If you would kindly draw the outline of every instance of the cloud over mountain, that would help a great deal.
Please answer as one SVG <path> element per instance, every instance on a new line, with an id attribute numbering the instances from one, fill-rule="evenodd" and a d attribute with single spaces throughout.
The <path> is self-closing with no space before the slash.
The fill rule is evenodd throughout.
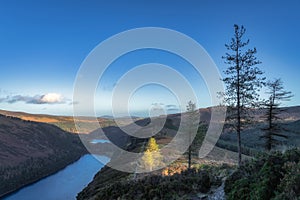
<path id="1" fill-rule="evenodd" d="M 66 101 L 64 97 L 60 94 L 56 93 L 47 93 L 47 94 L 31 96 L 19 95 L 9 96 L 0 99 L 0 102 L 4 102 L 12 104 L 12 103 L 23 102 L 27 103 L 28 104 L 61 104 L 66 103 Z"/>

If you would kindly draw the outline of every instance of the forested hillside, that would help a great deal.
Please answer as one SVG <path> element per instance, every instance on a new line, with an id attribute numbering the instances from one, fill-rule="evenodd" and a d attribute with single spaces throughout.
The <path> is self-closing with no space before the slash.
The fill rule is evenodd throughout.
<path id="1" fill-rule="evenodd" d="M 39 180 L 39 179 L 55 172 L 80 158 L 86 151 L 81 142 L 78 136 L 64 131 L 57 127 L 49 124 L 36 122 L 26 121 L 17 118 L 0 115 L 0 196 L 4 195 L 32 182 Z"/>

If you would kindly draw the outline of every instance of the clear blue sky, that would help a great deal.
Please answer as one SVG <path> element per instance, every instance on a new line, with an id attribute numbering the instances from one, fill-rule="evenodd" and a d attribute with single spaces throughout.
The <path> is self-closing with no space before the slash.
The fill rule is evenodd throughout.
<path id="1" fill-rule="evenodd" d="M 226 52 L 224 45 L 229 41 L 233 33 L 233 24 L 243 24 L 247 30 L 246 37 L 250 38 L 250 47 L 255 46 L 258 50 L 257 56 L 262 62 L 260 67 L 268 78 L 282 78 L 286 89 L 292 91 L 295 97 L 285 105 L 300 105 L 300 62 L 299 58 L 300 36 L 300 1 L 295 0 L 277 1 L 261 1 L 257 0 L 249 1 L 223 1 L 205 0 L 185 1 L 169 0 L 161 1 L 157 0 L 145 1 L 141 0 L 131 1 L 120 1 L 72 0 L 68 1 L 48 0 L 25 1 L 7 0 L 0 0 L 0 109 L 16 110 L 34 113 L 42 113 L 72 115 L 72 98 L 73 84 L 78 70 L 82 62 L 92 49 L 102 41 L 115 34 L 129 29 L 141 27 L 161 27 L 173 29 L 181 32 L 193 38 L 205 48 L 217 65 L 220 71 L 224 70 L 226 66 L 221 58 Z M 185 65 L 184 61 L 178 61 L 173 56 L 162 52 L 150 51 L 141 53 L 134 56 L 130 55 L 120 64 L 116 63 L 111 69 L 103 83 L 100 83 L 99 90 L 107 91 L 111 90 L 118 77 L 122 75 L 121 65 L 128 69 L 136 65 L 154 61 L 171 65 L 180 71 L 180 66 Z M 165 105 L 176 105 L 175 99 L 164 90 L 154 86 L 150 88 L 145 88 L 140 90 L 133 99 L 141 104 L 134 111 L 143 113 L 149 104 L 161 103 Z M 205 86 L 202 80 L 198 80 L 191 70 L 185 70 L 185 75 L 190 76 L 191 84 L 196 88 L 205 91 Z M 210 106 L 210 102 L 199 92 L 198 108 Z M 99 114 L 109 114 L 109 106 L 105 106 L 99 107 Z M 139 58 L 139 62 L 133 62 L 134 58 Z M 153 96 L 153 91 L 157 91 L 157 97 Z"/>

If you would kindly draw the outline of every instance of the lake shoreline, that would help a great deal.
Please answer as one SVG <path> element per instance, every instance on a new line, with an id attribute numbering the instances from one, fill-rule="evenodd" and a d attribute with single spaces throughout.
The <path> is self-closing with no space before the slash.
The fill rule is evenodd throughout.
<path id="1" fill-rule="evenodd" d="M 86 152 L 87 153 L 85 153 L 81 155 L 77 158 L 71 161 L 65 165 L 57 168 L 56 170 L 50 173 L 46 174 L 40 178 L 36 179 L 13 190 L 12 190 L 0 195 L 1 200 L 2 198 L 4 199 L 19 191 L 24 188 L 34 184 L 50 176 L 55 174 L 64 169 L 70 165 L 76 162 L 81 158 L 86 155 L 91 154 Z"/>

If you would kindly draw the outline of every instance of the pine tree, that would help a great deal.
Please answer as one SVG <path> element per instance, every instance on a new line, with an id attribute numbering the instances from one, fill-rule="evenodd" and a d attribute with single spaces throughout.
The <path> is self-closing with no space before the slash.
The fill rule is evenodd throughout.
<path id="1" fill-rule="evenodd" d="M 289 101 L 292 96 L 291 92 L 287 91 L 284 90 L 283 83 L 280 79 L 276 79 L 273 81 L 269 81 L 267 84 L 268 89 L 266 93 L 270 95 L 268 100 L 264 102 L 264 106 L 266 109 L 266 113 L 264 117 L 267 121 L 267 127 L 262 130 L 266 133 L 261 137 L 265 139 L 265 146 L 266 150 L 270 151 L 273 146 L 279 142 L 277 141 L 275 137 L 287 138 L 287 136 L 281 133 L 282 129 L 277 121 L 281 119 L 278 115 L 284 110 L 278 106 L 280 106 L 282 101 Z"/>
<path id="2" fill-rule="evenodd" d="M 229 114 L 227 119 L 230 119 L 236 131 L 237 135 L 238 157 L 238 164 L 241 165 L 241 133 L 242 129 L 245 124 L 243 122 L 247 121 L 247 117 L 246 112 L 247 107 L 252 107 L 258 99 L 258 93 L 259 89 L 263 84 L 265 78 L 260 76 L 264 73 L 255 65 L 262 63 L 254 56 L 257 52 L 256 48 L 250 49 L 244 49 L 249 44 L 249 40 L 245 41 L 243 39 L 246 29 L 242 26 L 234 25 L 234 36 L 231 40 L 230 44 L 226 44 L 225 46 L 229 52 L 222 58 L 226 60 L 225 63 L 230 66 L 224 72 L 226 76 L 223 80 L 226 86 L 226 92 L 222 95 L 224 95 L 225 102 L 229 107 L 230 114 Z"/>
<path id="3" fill-rule="evenodd" d="M 196 119 L 196 111 L 195 113 L 196 108 L 196 104 L 191 101 L 189 101 L 187 107 L 186 106 L 188 118 L 188 125 L 189 123 L 188 128 L 190 128 L 195 123 Z M 189 146 L 188 151 L 188 169 L 191 169 L 191 165 L 192 143 L 192 134 L 190 129 L 187 130 L 188 138 L 188 142 Z"/>

